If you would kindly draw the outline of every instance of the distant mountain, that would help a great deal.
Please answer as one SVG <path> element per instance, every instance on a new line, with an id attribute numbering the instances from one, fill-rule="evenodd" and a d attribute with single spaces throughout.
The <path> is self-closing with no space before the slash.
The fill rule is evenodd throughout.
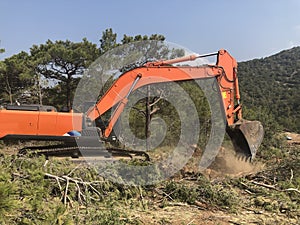
<path id="1" fill-rule="evenodd" d="M 280 52 L 274 55 L 265 58 L 257 59 L 239 63 L 239 69 L 238 67 L 239 74 L 240 86 L 243 103 L 245 106 L 254 110 L 259 109 L 259 107 L 265 108 L 270 113 L 274 115 L 279 124 L 283 126 L 287 130 L 300 132 L 300 47 L 294 47 L 294 48 Z"/>

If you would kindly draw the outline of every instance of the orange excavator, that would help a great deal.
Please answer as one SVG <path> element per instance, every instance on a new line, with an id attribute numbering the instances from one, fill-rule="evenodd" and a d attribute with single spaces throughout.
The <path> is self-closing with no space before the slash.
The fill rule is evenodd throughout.
<path id="1" fill-rule="evenodd" d="M 216 53 L 201 55 L 191 55 L 179 58 L 167 60 L 148 62 L 124 72 L 123 74 L 118 77 L 107 91 L 100 99 L 84 113 L 64 112 L 57 112 L 54 107 L 49 106 L 31 105 L 8 105 L 0 110 L 0 139 L 9 140 L 9 139 L 28 140 L 64 141 L 63 145 L 45 147 L 45 151 L 57 153 L 64 152 L 66 148 L 69 151 L 75 151 L 79 148 L 76 144 L 76 140 L 88 140 L 83 142 L 88 145 L 92 142 L 89 141 L 89 132 L 94 129 L 89 128 L 86 122 L 88 120 L 93 122 L 113 107 L 115 108 L 107 126 L 101 130 L 100 128 L 96 128 L 96 132 L 99 136 L 101 140 L 108 140 L 117 121 L 124 109 L 128 101 L 130 94 L 140 87 L 157 83 L 168 82 L 184 81 L 210 78 L 215 80 L 218 85 L 219 98 L 221 99 L 222 110 L 226 125 L 226 131 L 231 139 L 236 152 L 252 159 L 255 157 L 258 148 L 262 141 L 264 132 L 260 121 L 247 121 L 242 118 L 242 111 L 237 73 L 237 61 L 225 50 L 220 50 Z M 194 60 L 198 58 L 212 56 L 217 55 L 217 61 L 215 65 L 193 66 L 174 66 L 173 64 Z M 134 154 L 147 154 L 143 151 L 127 150 L 113 148 L 108 150 L 113 153 L 128 152 Z"/>

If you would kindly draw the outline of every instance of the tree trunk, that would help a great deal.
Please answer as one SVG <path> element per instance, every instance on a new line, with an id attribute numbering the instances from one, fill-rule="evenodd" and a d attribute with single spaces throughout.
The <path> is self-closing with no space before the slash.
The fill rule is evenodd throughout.
<path id="1" fill-rule="evenodd" d="M 42 101 L 42 94 L 41 79 L 41 75 L 37 75 L 37 81 L 38 85 L 37 89 L 38 87 L 38 92 L 39 104 L 42 105 L 43 104 Z"/>
<path id="2" fill-rule="evenodd" d="M 6 78 L 6 90 L 9 96 L 10 104 L 14 103 L 13 102 L 12 94 L 12 90 L 10 86 L 10 84 L 7 76 Z"/>
<path id="3" fill-rule="evenodd" d="M 71 77 L 69 74 L 67 79 L 66 86 L 67 86 L 66 89 L 67 93 L 66 94 L 67 105 L 68 111 L 71 110 L 71 106 L 72 108 L 71 104 L 70 95 L 71 89 L 70 84 L 71 86 Z"/>
<path id="4" fill-rule="evenodd" d="M 146 150 L 148 151 L 150 148 L 149 138 L 151 134 L 150 130 L 151 114 L 150 96 L 150 85 L 148 85 L 147 88 L 146 106 L 145 117 L 146 115 L 146 124 L 145 128 L 146 144 Z"/>

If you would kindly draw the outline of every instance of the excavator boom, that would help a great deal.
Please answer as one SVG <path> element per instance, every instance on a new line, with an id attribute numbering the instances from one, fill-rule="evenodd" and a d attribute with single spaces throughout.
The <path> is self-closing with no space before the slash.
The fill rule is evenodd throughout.
<path id="1" fill-rule="evenodd" d="M 257 150 L 262 140 L 264 132 L 261 123 L 257 121 L 249 121 L 242 119 L 242 108 L 240 104 L 240 96 L 237 73 L 237 61 L 225 50 L 221 50 L 215 53 L 204 55 L 191 55 L 180 58 L 146 63 L 142 66 L 131 70 L 124 73 L 114 82 L 110 88 L 96 104 L 87 111 L 87 117 L 92 121 L 100 117 L 111 108 L 116 105 L 117 106 L 111 117 L 108 125 L 104 132 L 106 138 L 110 135 L 114 125 L 122 112 L 127 102 L 131 92 L 143 86 L 157 83 L 183 81 L 211 78 L 215 79 L 219 85 L 224 111 L 224 115 L 227 123 L 227 132 L 232 140 L 234 146 L 237 153 L 241 154 L 247 157 L 254 158 Z M 198 67 L 186 66 L 174 66 L 170 64 L 194 60 L 198 58 L 213 55 L 217 55 L 217 61 L 216 65 L 207 65 Z"/>

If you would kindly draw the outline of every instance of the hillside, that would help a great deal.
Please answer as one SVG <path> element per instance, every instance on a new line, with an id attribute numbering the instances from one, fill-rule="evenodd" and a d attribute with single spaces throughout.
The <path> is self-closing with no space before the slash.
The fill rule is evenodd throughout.
<path id="1" fill-rule="evenodd" d="M 278 122 L 286 130 L 300 132 L 300 60 L 300 47 L 295 47 L 289 50 L 285 50 L 269 57 L 242 62 L 239 63 L 239 73 L 240 83 L 243 100 L 244 105 L 256 111 L 262 109 L 264 109 L 273 115 Z"/>

